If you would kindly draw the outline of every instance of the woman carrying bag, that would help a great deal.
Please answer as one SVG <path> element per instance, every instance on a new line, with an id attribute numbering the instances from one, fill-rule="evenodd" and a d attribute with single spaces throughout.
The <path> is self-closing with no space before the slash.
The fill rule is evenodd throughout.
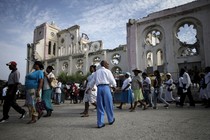
<path id="1" fill-rule="evenodd" d="M 55 75 L 51 72 L 55 69 L 51 66 L 49 66 L 46 68 L 46 72 L 44 72 L 44 81 L 43 90 L 43 94 L 42 99 L 45 103 L 47 114 L 42 117 L 50 117 L 51 115 L 53 110 L 52 105 L 51 97 L 52 97 L 53 88 L 51 84 L 53 80 L 54 78 L 55 80 Z"/>
<path id="2" fill-rule="evenodd" d="M 44 75 L 42 70 L 44 69 L 43 63 L 39 61 L 35 61 L 33 67 L 34 71 L 26 75 L 25 79 L 26 97 L 26 106 L 27 104 L 29 111 L 30 116 L 31 114 L 31 120 L 27 124 L 36 123 L 37 119 L 38 119 L 39 113 L 37 111 L 36 107 L 36 103 L 41 101 L 41 97 L 43 84 Z"/>

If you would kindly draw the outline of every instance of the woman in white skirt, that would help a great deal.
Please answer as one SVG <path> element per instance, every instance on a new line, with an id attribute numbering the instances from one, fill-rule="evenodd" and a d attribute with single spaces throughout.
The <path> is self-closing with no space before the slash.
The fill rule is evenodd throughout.
<path id="1" fill-rule="evenodd" d="M 170 73 L 168 73 L 166 74 L 167 80 L 167 81 L 163 83 L 166 85 L 165 98 L 165 100 L 168 102 L 172 102 L 176 100 L 174 99 L 172 94 L 173 88 L 172 89 L 173 81 L 172 77 Z"/>

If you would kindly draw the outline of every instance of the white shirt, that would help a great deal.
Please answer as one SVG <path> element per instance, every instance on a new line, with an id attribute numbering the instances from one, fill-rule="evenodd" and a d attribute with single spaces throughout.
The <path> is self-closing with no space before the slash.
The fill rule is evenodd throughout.
<path id="1" fill-rule="evenodd" d="M 128 86 L 126 85 L 131 85 L 131 81 L 132 81 L 130 77 L 127 78 L 123 81 L 122 90 L 126 87 Z M 129 87 L 124 90 L 127 90 L 131 89 L 131 86 L 129 86 Z"/>
<path id="2" fill-rule="evenodd" d="M 151 79 L 149 77 L 145 77 L 147 78 L 143 79 L 143 89 L 145 90 L 149 90 L 149 85 L 151 85 Z"/>
<path id="3" fill-rule="evenodd" d="M 178 79 L 179 83 L 179 87 L 183 87 L 183 77 L 179 77 L 179 81 Z"/>
<path id="4" fill-rule="evenodd" d="M 189 75 L 186 71 L 183 75 L 183 81 L 182 79 L 183 84 L 186 84 L 186 88 L 188 88 L 191 84 L 192 83 Z"/>
<path id="5" fill-rule="evenodd" d="M 46 77 L 44 77 L 44 81 L 43 88 L 44 90 L 49 89 L 51 89 L 51 87 Z M 55 75 L 51 72 L 46 76 L 49 78 L 55 78 Z"/>
<path id="6" fill-rule="evenodd" d="M 3 89 L 2 95 L 3 97 L 6 96 L 6 94 L 8 87 L 6 87 L 4 88 Z"/>
<path id="7" fill-rule="evenodd" d="M 117 85 L 113 75 L 110 70 L 105 68 L 106 67 L 102 67 L 96 71 L 94 75 L 93 80 L 91 80 L 88 86 L 88 88 L 91 88 L 92 89 L 95 83 L 97 85 L 104 84 L 108 84 L 114 87 L 116 87 L 116 85 Z"/>
<path id="8" fill-rule="evenodd" d="M 171 78 L 169 79 L 164 83 L 168 86 L 169 88 L 173 83 L 173 79 Z"/>
<path id="9" fill-rule="evenodd" d="M 94 73 L 90 73 L 92 74 L 88 76 L 87 79 L 88 80 L 87 87 L 93 79 L 94 77 L 95 72 L 92 72 Z"/>
<path id="10" fill-rule="evenodd" d="M 89 88 L 86 88 L 85 92 L 87 92 L 87 90 L 88 90 L 88 93 L 93 93 L 91 94 L 96 95 L 97 91 L 97 87 L 96 84 L 95 84 L 92 89 L 93 90 L 89 90 L 88 89 Z M 94 77 L 95 72 L 92 73 L 92 74 L 87 77 L 88 83 L 87 82 L 87 87 L 89 87 L 90 87 L 90 84 Z"/>
<path id="11" fill-rule="evenodd" d="M 59 82 L 58 81 L 57 86 L 55 89 L 55 93 L 61 93 L 61 88 L 62 84 L 63 83 Z"/>

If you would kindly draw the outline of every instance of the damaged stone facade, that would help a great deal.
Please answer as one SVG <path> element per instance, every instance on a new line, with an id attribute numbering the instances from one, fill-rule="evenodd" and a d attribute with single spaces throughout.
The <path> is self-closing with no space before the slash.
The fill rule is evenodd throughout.
<path id="1" fill-rule="evenodd" d="M 210 38 L 209 40 L 210 32 L 209 24 L 210 22 L 210 0 L 198 0 L 184 5 L 153 13 L 141 19 L 129 19 L 127 25 L 127 45 L 121 45 L 113 49 L 103 49 L 103 43 L 101 40 L 97 41 L 90 41 L 87 34 L 80 34 L 80 26 L 76 25 L 69 28 L 61 30 L 53 23 L 44 23 L 36 27 L 34 31 L 34 38 L 33 43 L 27 45 L 27 74 L 31 70 L 34 60 L 39 60 L 44 62 L 45 66 L 53 65 L 55 69 L 54 73 L 58 76 L 62 71 L 69 75 L 77 73 L 86 74 L 89 72 L 89 66 L 93 64 L 98 65 L 101 60 L 107 60 L 110 65 L 110 69 L 115 76 L 128 71 L 132 73 L 132 69 L 138 68 L 151 74 L 157 69 L 162 73 L 170 72 L 173 76 L 174 79 L 178 79 L 179 68 L 185 68 L 190 72 L 196 71 L 199 72 L 203 70 L 206 66 L 210 66 Z"/>
<path id="2" fill-rule="evenodd" d="M 210 0 L 203 0 L 201 1 L 197 1 L 187 4 L 173 8 L 153 13 L 141 19 L 129 19 L 127 26 L 127 50 L 129 62 L 129 66 L 130 71 L 137 67 L 140 69 L 149 73 L 153 73 L 154 70 L 158 70 L 162 73 L 170 72 L 176 80 L 180 68 L 185 68 L 189 71 L 202 71 L 206 66 L 210 66 L 210 39 L 208 39 L 210 35 L 210 30 L 209 26 L 210 20 L 209 16 L 210 12 Z"/>
<path id="3" fill-rule="evenodd" d="M 34 33 L 34 38 L 33 43 L 27 45 L 27 74 L 31 71 L 33 66 L 33 62 L 37 60 L 44 62 L 45 69 L 48 65 L 52 65 L 55 69 L 54 72 L 56 76 L 63 72 L 69 75 L 78 73 L 84 75 L 88 73 L 90 65 L 99 65 L 102 60 L 106 60 L 109 62 L 111 71 L 116 75 L 118 75 L 128 70 L 127 64 L 127 60 L 126 45 L 121 45 L 114 49 L 103 49 L 103 43 L 101 40 L 95 41 L 90 41 L 87 34 L 84 33 L 80 34 L 80 26 L 75 25 L 67 29 L 61 30 L 53 23 L 43 23 L 35 28 Z"/>

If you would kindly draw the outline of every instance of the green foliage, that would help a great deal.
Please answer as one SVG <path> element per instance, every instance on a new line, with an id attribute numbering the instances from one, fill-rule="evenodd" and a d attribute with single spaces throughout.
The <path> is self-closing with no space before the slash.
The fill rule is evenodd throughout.
<path id="1" fill-rule="evenodd" d="M 74 83 L 80 83 L 85 80 L 87 79 L 88 74 L 86 75 L 82 75 L 78 73 L 72 75 L 68 75 L 64 72 L 63 72 L 58 75 L 58 79 L 60 79 L 60 81 L 64 84 L 76 82 Z"/>

